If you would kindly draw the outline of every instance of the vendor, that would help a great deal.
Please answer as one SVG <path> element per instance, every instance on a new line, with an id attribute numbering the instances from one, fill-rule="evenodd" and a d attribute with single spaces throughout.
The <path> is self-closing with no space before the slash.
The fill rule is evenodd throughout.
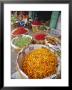
<path id="1" fill-rule="evenodd" d="M 17 15 L 19 22 L 20 27 L 21 26 L 25 26 L 25 25 L 27 22 L 28 16 L 28 12 L 24 11 L 19 11 L 18 10 Z"/>

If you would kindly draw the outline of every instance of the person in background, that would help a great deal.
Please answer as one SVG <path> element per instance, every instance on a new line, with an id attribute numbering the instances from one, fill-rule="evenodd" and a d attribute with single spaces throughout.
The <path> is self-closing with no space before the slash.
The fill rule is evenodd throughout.
<path id="1" fill-rule="evenodd" d="M 29 12 L 25 11 L 23 13 L 23 20 L 25 23 L 26 24 L 29 17 L 28 18 L 28 13 Z"/>
<path id="2" fill-rule="evenodd" d="M 17 17 L 19 21 L 19 25 L 21 26 L 25 26 L 25 25 L 27 22 L 28 16 L 28 12 L 26 11 L 18 11 L 17 13 Z"/>

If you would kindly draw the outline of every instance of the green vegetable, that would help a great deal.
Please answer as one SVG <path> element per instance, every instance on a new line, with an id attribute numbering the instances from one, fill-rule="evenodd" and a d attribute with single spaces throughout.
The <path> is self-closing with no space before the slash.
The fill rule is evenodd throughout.
<path id="1" fill-rule="evenodd" d="M 11 16 L 11 21 L 13 24 L 16 23 L 17 18 L 15 16 Z"/>
<path id="2" fill-rule="evenodd" d="M 58 50 L 56 51 L 59 56 L 61 56 L 61 52 L 62 51 Z"/>
<path id="3" fill-rule="evenodd" d="M 40 30 L 47 30 L 46 26 L 42 26 L 41 25 Z"/>
<path id="4" fill-rule="evenodd" d="M 31 38 L 27 37 L 20 37 L 16 39 L 15 38 L 13 42 L 14 44 L 15 45 L 21 48 L 21 47 L 29 45 L 31 41 Z"/>

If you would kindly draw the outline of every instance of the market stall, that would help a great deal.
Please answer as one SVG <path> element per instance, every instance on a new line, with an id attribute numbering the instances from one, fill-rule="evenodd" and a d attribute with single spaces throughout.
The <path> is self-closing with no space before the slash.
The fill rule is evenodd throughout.
<path id="1" fill-rule="evenodd" d="M 17 78 L 28 78 L 26 75 L 28 75 L 29 76 L 29 78 L 45 78 L 45 76 L 49 78 L 58 78 L 58 79 L 61 78 L 61 75 L 60 74 L 61 74 L 61 69 L 60 70 L 61 62 L 60 62 L 61 60 L 60 59 L 61 59 L 61 30 L 59 26 L 59 29 L 56 29 L 56 26 L 58 28 L 57 24 L 58 25 L 57 21 L 58 22 L 58 19 L 61 14 L 60 12 L 49 12 L 49 11 L 44 12 L 46 13 L 46 15 L 43 14 L 44 15 L 44 18 L 43 18 L 43 16 L 41 16 L 42 13 L 44 13 L 43 11 L 38 11 L 37 12 L 36 11 L 35 12 L 33 11 L 33 12 L 26 12 L 26 11 L 13 11 L 11 12 L 11 78 L 15 78 L 16 80 Z M 44 59 L 43 59 L 45 56 L 44 57 L 40 56 L 40 54 L 42 55 L 45 55 L 44 53 L 45 53 L 46 51 L 44 51 L 44 49 L 43 49 L 44 53 L 42 54 L 42 52 L 40 54 L 38 54 L 37 58 L 38 57 L 36 60 L 36 62 L 33 63 L 33 66 L 31 66 L 31 69 L 29 70 L 30 67 L 29 68 L 28 67 L 26 67 L 26 64 L 24 65 L 27 69 L 24 68 L 24 70 L 26 73 L 25 73 L 26 75 L 24 75 L 24 73 L 22 74 L 23 70 L 21 68 L 23 67 L 20 67 L 20 59 L 19 58 L 21 58 L 21 56 L 18 54 L 21 53 L 23 55 L 23 52 L 26 55 L 25 53 L 31 52 L 31 50 L 35 50 L 37 46 L 38 49 L 39 47 L 42 48 L 42 47 L 51 50 L 49 52 L 47 51 L 48 54 L 46 54 L 46 55 L 49 55 L 49 56 L 47 57 L 48 58 L 47 60 L 56 60 L 54 58 L 56 54 L 56 58 L 58 58 L 57 61 L 52 61 L 56 63 L 57 62 L 57 65 L 55 64 L 53 65 L 53 67 L 51 66 L 50 67 L 52 67 L 53 69 L 50 69 L 48 66 L 49 66 L 49 65 L 47 65 L 47 62 L 49 63 L 50 61 L 49 62 L 47 61 L 44 62 Z M 40 63 L 42 64 L 42 66 L 40 66 L 40 67 L 39 66 L 37 67 L 37 66 L 35 67 L 36 64 L 39 62 Z M 59 25 L 61 23 L 59 19 Z M 38 59 L 39 58 L 40 62 L 39 61 L 37 62 Z M 33 61 L 29 63 L 29 64 L 32 63 Z M 35 70 L 33 69 L 35 67 L 36 69 Z M 34 58 L 30 60 L 33 60 Z M 55 17 L 53 15 L 55 15 Z M 28 50 L 29 48 L 30 50 Z M 26 52 L 25 50 L 27 50 Z M 41 62 L 43 62 L 43 63 L 41 63 Z M 44 65 L 43 63 L 45 63 Z M 44 68 L 45 66 L 46 68 Z M 42 68 L 44 68 L 43 70 Z M 41 72 L 39 73 L 39 71 Z M 44 66 L 44 67 L 41 67 Z M 48 71 L 51 70 L 51 71 Z M 31 73 L 28 73 L 31 72 Z M 55 18 L 55 17 L 57 17 Z M 45 18 L 45 20 L 44 19 Z M 54 26 L 54 25 L 56 25 Z M 41 45 L 39 46 L 39 45 Z M 30 48 L 30 47 L 32 47 Z M 53 51 L 51 52 L 51 51 Z M 37 53 L 39 53 L 37 52 Z M 50 55 L 49 54 L 50 53 Z M 50 56 L 50 55 L 52 55 Z M 53 56 L 51 57 L 51 56 Z M 50 59 L 49 58 L 50 57 Z M 51 58 L 53 58 L 51 59 Z M 26 63 L 28 63 L 26 62 Z M 35 71 L 35 70 L 37 70 Z M 40 70 L 38 71 L 38 70 Z M 31 73 L 33 73 L 31 74 Z M 43 19 L 42 19 L 43 18 Z M 56 20 L 56 21 L 55 20 Z M 36 52 L 36 51 L 35 52 Z M 42 58 L 42 59 L 41 58 Z M 26 60 L 27 60 L 27 59 Z M 41 59 L 41 60 L 40 60 Z M 42 61 L 41 61 L 42 60 Z M 28 65 L 28 64 L 27 64 Z M 50 65 L 51 65 L 51 64 Z M 38 67 L 39 67 L 39 68 Z M 55 68 L 56 67 L 56 68 Z M 38 68 L 38 69 L 37 69 Z M 49 68 L 49 69 L 48 69 Z M 54 69 L 55 68 L 55 69 Z M 21 70 L 20 70 L 21 69 Z M 45 71 L 46 70 L 46 71 Z M 42 73 L 41 73 L 42 72 Z M 47 73 L 48 72 L 48 73 Z M 51 74 L 50 74 L 51 73 Z M 55 75 L 54 75 L 55 74 Z M 41 76 L 40 76 L 41 75 Z M 53 75 L 53 76 L 52 76 Z"/>

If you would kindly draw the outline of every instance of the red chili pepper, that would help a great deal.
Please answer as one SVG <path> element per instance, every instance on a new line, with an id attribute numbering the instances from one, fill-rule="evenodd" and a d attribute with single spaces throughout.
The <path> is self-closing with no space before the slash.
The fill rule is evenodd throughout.
<path id="1" fill-rule="evenodd" d="M 35 25 L 41 25 L 43 24 L 39 21 L 33 21 L 32 24 Z"/>
<path id="2" fill-rule="evenodd" d="M 46 35 L 44 34 L 37 34 L 36 36 L 35 34 L 35 39 L 40 40 L 44 40 Z"/>
<path id="3" fill-rule="evenodd" d="M 13 31 L 13 35 L 14 35 L 24 34 L 28 31 L 23 28 L 23 27 L 19 27 L 14 33 Z"/>

